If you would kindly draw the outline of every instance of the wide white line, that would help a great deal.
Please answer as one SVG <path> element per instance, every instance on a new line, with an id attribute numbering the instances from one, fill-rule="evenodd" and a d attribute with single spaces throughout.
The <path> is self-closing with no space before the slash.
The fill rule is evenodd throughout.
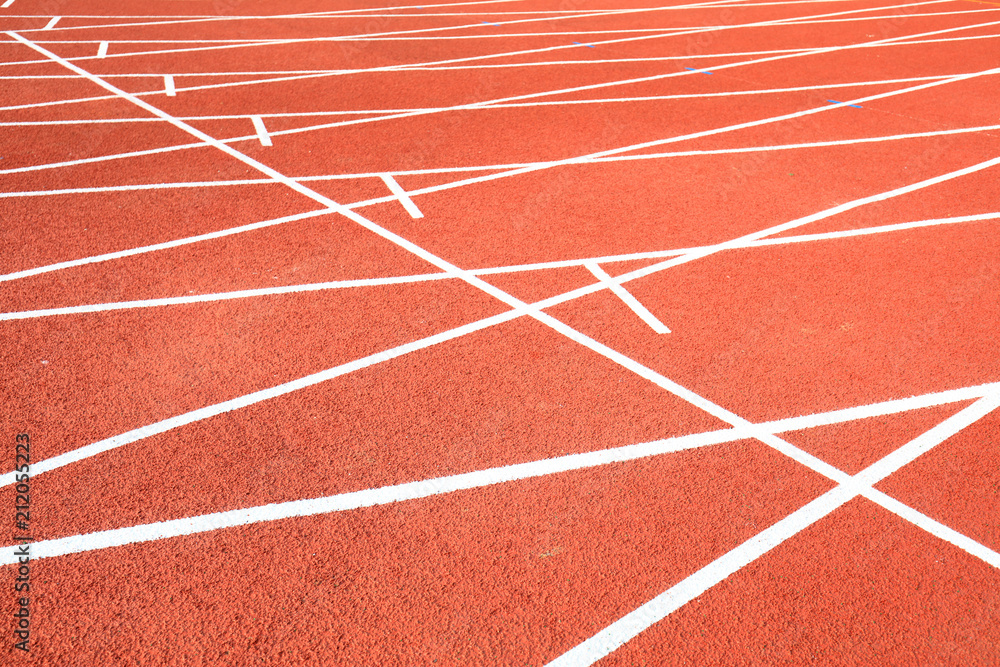
<path id="1" fill-rule="evenodd" d="M 319 209 L 306 212 L 248 224 L 238 227 L 225 229 L 185 238 L 119 251 L 47 265 L 0 275 L 0 283 L 64 269 L 112 260 L 219 238 L 285 223 L 333 213 L 334 209 Z"/>
<path id="2" fill-rule="evenodd" d="M 272 141 L 263 122 L 262 118 L 258 114 L 250 117 L 256 132 L 259 140 L 262 145 L 267 147 L 272 146 Z"/>
<path id="3" fill-rule="evenodd" d="M 50 21 L 40 30 L 49 30 L 54 28 L 61 18 L 60 16 L 56 16 L 50 19 Z"/>
<path id="4" fill-rule="evenodd" d="M 389 173 L 381 173 L 380 177 L 393 194 L 403 206 L 409 215 L 415 219 L 424 217 L 422 212 L 410 198 L 407 193 Z"/>
<path id="5" fill-rule="evenodd" d="M 881 479 L 898 469 L 914 450 L 926 451 L 958 432 L 1000 405 L 1000 396 L 992 395 L 981 399 L 873 465 L 798 510 L 673 586 L 661 594 L 549 663 L 547 667 L 586 667 L 605 657 L 645 630 L 787 540 L 820 520 L 850 500 L 871 491 L 872 479 Z M 991 551 L 991 560 L 1000 557 Z M 893 456 L 899 452 L 906 452 L 901 456 Z M 978 545 L 980 551 L 988 548 Z M 972 540 L 962 536 L 967 543 Z"/>
<path id="6" fill-rule="evenodd" d="M 15 0 L 6 0 L 1 6 L 0 4 L 0 8 L 9 8 L 13 4 Z"/>
<path id="7" fill-rule="evenodd" d="M 597 264 L 593 262 L 586 262 L 582 265 L 589 270 L 600 282 L 604 284 L 637 315 L 657 334 L 671 333 L 669 329 L 639 301 L 621 285 L 613 281 L 609 275 Z"/>
<path id="8" fill-rule="evenodd" d="M 98 48 L 97 55 L 98 58 L 102 58 L 106 57 L 108 50 L 109 46 L 109 42 L 105 41 L 101 41 Z"/>
<path id="9" fill-rule="evenodd" d="M 164 81 L 164 91 L 167 97 L 171 97 L 176 96 L 176 90 L 174 82 L 174 79 L 172 75 L 164 75 L 163 79 Z"/>
<path id="10" fill-rule="evenodd" d="M 43 558 L 101 549 L 275 520 L 348 510 L 415 499 L 536 477 L 579 470 L 746 439 L 742 429 L 729 428 L 625 446 L 510 465 L 449 476 L 316 498 L 248 508 L 37 542 L 32 545 L 32 557 Z M 835 412 L 804 416 L 794 419 L 818 424 L 830 424 L 862 418 L 869 412 L 873 415 L 887 414 L 960 400 L 985 396 L 984 386 L 996 389 L 996 385 L 985 385 L 868 406 L 860 406 Z M 756 425 L 760 429 L 782 432 L 792 419 Z M 0 565 L 7 564 L 8 552 L 0 549 Z"/>
<path id="11" fill-rule="evenodd" d="M 716 431 L 518 464 L 504 466 L 467 473 L 304 500 L 292 501 L 129 527 L 31 543 L 31 558 L 47 558 L 169 538 L 270 521 L 338 512 L 412 500 L 464 490 L 484 487 L 650 457 L 739 440 L 743 437 L 733 428 Z M 0 551 L 0 565 L 17 562 L 13 547 L 3 547 Z"/>
<path id="12" fill-rule="evenodd" d="M 348 280 L 301 284 L 278 287 L 242 290 L 225 292 L 107 303 L 44 309 L 29 311 L 0 313 L 0 322 L 56 316 L 97 313 L 101 312 L 205 303 L 247 298 L 253 298 L 318 291 L 416 283 L 455 278 L 455 276 L 443 272 L 435 273 L 381 278 Z"/>

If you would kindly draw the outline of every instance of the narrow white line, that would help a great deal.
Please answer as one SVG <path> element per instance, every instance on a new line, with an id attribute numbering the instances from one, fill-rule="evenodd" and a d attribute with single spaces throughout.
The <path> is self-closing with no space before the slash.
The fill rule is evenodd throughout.
<path id="1" fill-rule="evenodd" d="M 422 218 L 423 214 L 413 201 L 410 198 L 407 193 L 395 180 L 389 173 L 382 173 L 380 177 L 393 194 L 399 201 L 412 218 Z"/>
<path id="2" fill-rule="evenodd" d="M 102 58 L 106 57 L 108 50 L 109 42 L 105 41 L 101 41 L 97 53 L 97 58 Z"/>
<path id="3" fill-rule="evenodd" d="M 56 16 L 51 19 L 41 30 L 50 30 L 54 28 L 61 18 L 60 16 Z"/>
<path id="4" fill-rule="evenodd" d="M 8 8 L 13 5 L 13 4 L 15 0 L 6 0 L 1 6 L 0 4 L 0 8 Z"/>
<path id="5" fill-rule="evenodd" d="M 436 273 L 369 279 L 361 279 L 302 284 L 288 286 L 186 296 L 84 305 L 28 311 L 0 313 L 0 321 L 10 321 L 45 317 L 96 313 L 100 312 L 204 303 L 209 303 L 228 300 L 329 290 L 390 285 L 411 284 L 430 281 L 455 278 L 452 274 Z"/>
<path id="6" fill-rule="evenodd" d="M 875 489 L 867 489 L 862 495 L 904 519 L 943 540 L 982 560 L 995 568 L 1000 569 L 1000 554 L 988 548 L 984 545 L 944 525 L 889 496 Z"/>
<path id="7" fill-rule="evenodd" d="M 174 297 L 141 301 L 104 303 L 41 310 L 0 313 L 0 321 L 107 311 L 143 307 L 153 307 L 304 291 L 390 284 L 400 284 L 454 277 L 446 273 L 436 273 L 379 279 L 351 280 L 225 293 L 217 293 L 185 297 Z M 731 248 L 746 248 L 789 244 L 807 241 L 818 241 L 912 229 L 930 226 L 996 219 L 1000 219 L 1000 213 L 993 213 L 897 224 L 840 232 L 786 237 L 752 242 Z M 580 259 L 507 266 L 467 271 L 470 275 L 481 276 L 636 260 L 679 256 L 699 251 L 712 246 L 702 246 L 689 248 Z M 99 256 L 91 261 L 77 260 L 71 265 L 76 266 L 162 249 L 167 245 L 162 243 L 156 247 L 149 246 L 107 256 Z M 234 228 L 210 234 L 212 238 L 244 232 L 245 228 Z M 250 225 L 255 229 L 290 221 L 284 218 Z M 171 242 L 171 247 L 207 239 L 196 237 L 190 240 L 182 239 Z M 619 284 L 610 278 L 603 282 L 609 287 Z M 321 210 L 318 214 L 335 213 L 331 210 Z M 49 270 L 69 268 L 63 264 Z M 980 396 L 969 394 L 970 398 Z M 299 215 L 293 219 L 302 219 Z M 5 276 L 0 276 L 1 283 Z"/>
<path id="8" fill-rule="evenodd" d="M 605 657 L 642 632 L 749 564 L 859 495 L 870 495 L 872 479 L 886 477 L 913 458 L 907 456 L 918 450 L 922 453 L 942 442 L 1000 405 L 1000 394 L 983 398 L 863 471 L 854 476 L 686 578 L 661 594 L 549 663 L 547 667 L 586 667 Z M 978 551 L 987 550 L 988 561 L 997 562 L 1000 556 L 976 542 Z M 893 456 L 904 449 L 905 455 Z M 973 541 L 961 535 L 965 542 Z"/>
<path id="9" fill-rule="evenodd" d="M 523 311 L 514 309 L 389 349 L 278 385 L 195 410 L 129 431 L 41 461 L 32 465 L 32 473 L 38 475 L 77 462 L 146 438 L 173 430 L 182 426 L 246 407 L 300 390 L 398 357 L 514 319 L 522 315 Z M 15 472 L 0 475 L 0 487 L 7 486 L 15 482 Z"/>
<path id="10" fill-rule="evenodd" d="M 866 8 L 801 17 L 772 20 L 748 24 L 701 27 L 693 30 L 635 37 L 630 37 L 594 42 L 595 45 L 601 45 L 687 35 L 722 30 L 779 25 L 796 20 L 837 16 L 935 4 L 940 4 L 949 0 L 929 0 L 922 2 L 917 2 L 884 7 Z M 388 71 L 417 66 L 448 64 L 506 57 L 574 48 L 579 48 L 572 44 L 559 45 L 511 52 L 497 53 L 406 65 L 393 65 L 369 69 L 364 71 Z M 198 51 L 265 46 L 269 45 L 254 43 L 182 49 L 163 49 L 155 51 L 116 54 L 117 57 L 133 57 L 143 55 L 163 55 L 169 53 L 194 52 Z M 329 42 L 329 38 L 305 38 L 285 40 L 280 44 L 299 43 L 320 40 Z M 355 36 L 341 38 L 346 41 L 358 40 Z M 966 26 L 960 29 L 965 29 L 983 26 Z M 896 41 L 903 38 L 894 38 L 886 41 Z M 75 58 L 72 60 L 85 60 L 88 58 Z M 466 27 L 479 27 L 477 24 Z M 713 4 L 708 2 L 705 6 Z M 22 65 L 27 63 L 16 63 Z"/>
<path id="11" fill-rule="evenodd" d="M 1000 218 L 1000 212 L 979 214 L 893 224 L 874 227 L 815 234 L 809 234 L 786 237 L 764 239 L 748 243 L 744 247 L 758 247 L 845 238 L 927 227 L 932 226 L 991 220 Z"/>
<path id="12" fill-rule="evenodd" d="M 260 142 L 264 146 L 272 146 L 272 141 L 260 116 L 255 114 L 251 119 Z"/>
<path id="13" fill-rule="evenodd" d="M 210 240 L 285 223 L 334 213 L 335 209 L 320 209 L 253 223 L 241 226 L 145 246 L 52 264 L 0 275 L 0 283 L 55 271 L 132 256 L 136 255 Z"/>
<path id="14" fill-rule="evenodd" d="M 589 270 L 600 282 L 604 284 L 617 296 L 657 334 L 671 333 L 669 329 L 619 283 L 614 282 L 608 274 L 598 265 L 592 262 L 586 262 L 582 265 Z"/>
<path id="15" fill-rule="evenodd" d="M 164 84 L 165 94 L 171 97 L 176 96 L 176 90 L 174 82 L 174 79 L 172 75 L 164 75 Z"/>

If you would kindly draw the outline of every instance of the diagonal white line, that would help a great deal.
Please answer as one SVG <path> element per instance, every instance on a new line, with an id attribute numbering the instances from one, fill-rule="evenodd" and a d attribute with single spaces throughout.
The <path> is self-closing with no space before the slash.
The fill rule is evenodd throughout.
<path id="1" fill-rule="evenodd" d="M 264 146 L 273 146 L 272 141 L 264 124 L 262 119 L 258 114 L 250 117 L 260 142 Z"/>
<path id="2" fill-rule="evenodd" d="M 609 275 L 598 265 L 593 262 L 586 262 L 582 265 L 589 270 L 599 281 L 605 285 L 634 312 L 656 333 L 661 334 L 670 333 L 669 329 L 640 302 L 620 284 L 613 281 Z"/>
<path id="3" fill-rule="evenodd" d="M 527 462 L 454 475 L 309 499 L 241 509 L 37 542 L 32 545 L 32 557 L 43 558 L 102 549 L 275 520 L 348 510 L 410 500 L 530 478 L 567 472 L 737 441 L 748 437 L 745 429 L 729 428 L 607 449 Z M 828 424 L 863 418 L 863 413 L 888 414 L 886 406 L 892 405 L 895 412 L 914 409 L 913 399 L 902 400 L 795 418 L 817 424 Z M 1000 384 L 991 384 L 918 397 L 917 407 L 982 397 L 997 389 Z M 783 420 L 755 425 L 758 430 L 776 433 L 789 429 L 793 421 Z M 10 555 L 0 548 L 0 565 L 8 564 Z M 969 538 L 951 536 L 953 543 Z M 968 544 L 970 553 L 978 547 Z"/>
<path id="4" fill-rule="evenodd" d="M 874 491 L 869 485 L 887 476 L 920 454 L 937 445 L 1000 406 L 1000 392 L 981 399 L 873 465 L 849 479 L 676 584 L 666 591 L 549 663 L 549 667 L 582 667 L 591 665 L 608 655 L 643 631 L 699 596 L 706 591 L 859 495 L 880 497 L 885 495 Z M 990 565 L 1000 561 L 1000 555 L 975 542 L 975 551 L 986 554 Z M 962 543 L 974 542 L 965 536 L 959 536 Z M 899 516 L 909 519 L 905 511 Z"/>
<path id="5" fill-rule="evenodd" d="M 411 217 L 416 219 L 424 217 L 423 214 L 406 192 L 389 173 L 384 173 L 379 175 L 383 181 Z"/>

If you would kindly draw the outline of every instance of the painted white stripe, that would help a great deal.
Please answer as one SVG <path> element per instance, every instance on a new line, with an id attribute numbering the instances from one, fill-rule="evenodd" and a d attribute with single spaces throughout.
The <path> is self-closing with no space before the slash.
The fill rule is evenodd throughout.
<path id="1" fill-rule="evenodd" d="M 320 209 L 312 211 L 272 219 L 185 238 L 119 251 L 23 270 L 0 276 L 0 283 L 64 269 L 112 260 L 214 239 L 285 223 L 333 213 L 334 209 Z"/>
<path id="2" fill-rule="evenodd" d="M 510 310 L 503 313 L 483 319 L 358 359 L 288 382 L 179 415 L 114 436 L 36 463 L 31 466 L 33 475 L 39 475 L 149 437 L 170 431 L 182 426 L 246 407 L 300 390 L 398 357 L 514 319 L 523 314 L 521 310 Z M 0 474 L 0 487 L 7 486 L 15 482 L 15 473 Z"/>
<path id="3" fill-rule="evenodd" d="M 734 428 L 718 431 L 566 456 L 379 488 L 224 512 L 38 542 L 31 544 L 31 558 L 46 558 L 168 538 L 270 521 L 344 511 L 417 499 L 448 493 L 611 464 L 742 439 Z M 13 547 L 0 548 L 0 565 L 17 562 Z"/>
<path id="4" fill-rule="evenodd" d="M 163 79 L 164 81 L 164 87 L 166 95 L 171 97 L 176 96 L 176 90 L 174 81 L 174 77 L 171 75 L 164 75 Z"/>
<path id="5" fill-rule="evenodd" d="M 381 173 L 380 177 L 393 194 L 399 201 L 412 218 L 422 218 L 423 214 L 413 201 L 410 198 L 407 193 L 395 180 L 389 173 Z"/>
<path id="6" fill-rule="evenodd" d="M 108 50 L 109 46 L 109 42 L 105 41 L 101 41 L 97 53 L 97 58 L 102 58 L 106 57 Z"/>
<path id="7" fill-rule="evenodd" d="M 54 28 L 61 18 L 60 16 L 56 16 L 51 18 L 49 22 L 41 29 L 43 30 L 49 30 Z"/>
<path id="8" fill-rule="evenodd" d="M 1000 125 L 985 126 L 886 136 L 779 145 L 742 147 L 738 148 L 649 153 L 592 158 L 584 155 L 576 164 L 596 164 L 627 161 L 775 151 L 840 146 L 991 131 L 1000 129 Z M 0 199 L 26 197 L 181 188 L 203 188 L 270 183 L 272 179 L 253 179 L 155 183 L 115 186 L 104 186 L 31 191 L 0 192 Z M 499 171 L 535 167 L 561 166 L 559 162 L 544 161 L 538 162 L 434 168 L 396 171 L 393 175 L 460 173 L 480 171 Z M 384 172 L 351 173 L 292 177 L 297 181 L 303 182 L 380 177 Z M 196 147 L 203 145 L 193 143 L 177 146 L 110 156 L 117 159 Z M 388 201 L 385 197 L 351 203 L 347 206 L 354 209 Z M 61 163 L 57 166 L 70 166 L 89 161 L 108 159 L 104 157 Z M 50 123 L 0 123 L 0 127 Z M 138 120 L 153 122 L 163 122 L 157 118 L 123 119 L 123 121 Z M 226 143 L 252 138 L 247 136 L 221 140 Z M 69 124 L 87 121 L 57 121 L 53 124 Z M 0 170 L 0 173 L 10 173 L 18 170 Z M 447 189 L 451 185 L 447 183 L 437 187 Z M 469 183 L 466 181 L 459 181 L 460 186 Z M 183 120 L 198 120 L 198 118 L 188 118 Z"/>
<path id="9" fill-rule="evenodd" d="M 875 489 L 868 489 L 863 492 L 864 496 L 904 519 L 943 540 L 982 560 L 995 568 L 1000 569 L 1000 554 L 988 548 L 984 545 L 944 525 L 889 496 Z"/>
<path id="10" fill-rule="evenodd" d="M 256 115 L 250 117 L 260 142 L 264 146 L 272 146 L 272 141 L 260 116 Z"/>
<path id="11" fill-rule="evenodd" d="M 897 9 L 943 3 L 951 0 L 928 0 L 924 2 L 917 2 L 885 7 L 867 8 L 815 15 L 806 17 L 781 19 L 748 24 L 703 27 L 693 30 L 635 37 L 629 37 L 594 42 L 595 45 L 602 45 L 700 33 L 722 30 L 779 25 L 795 20 L 819 18 L 879 11 L 887 9 Z M 417 64 L 421 66 L 440 64 L 449 64 L 507 57 L 566 49 L 578 47 L 572 43 L 554 46 L 500 53 L 481 55 Z M 205 47 L 199 47 L 180 49 L 165 49 L 150 51 L 114 54 L 118 57 L 132 57 L 146 55 L 163 55 L 169 53 L 182 53 L 212 50 L 265 46 L 269 44 L 254 43 Z M 319 39 L 328 42 L 328 38 L 303 38 L 274 42 L 270 44 L 285 44 L 307 42 Z M 411 65 L 393 65 L 373 69 L 367 71 L 387 71 L 406 68 Z M 29 61 L 17 63 L 19 65 L 46 61 Z M 959 29 L 968 29 L 981 26 L 966 26 Z M 89 59 L 84 57 L 71 59 L 77 61 Z M 349 41 L 356 39 L 352 36 L 343 38 Z M 468 27 L 480 27 L 478 23 Z M 890 42 L 898 40 L 894 37 Z"/>
<path id="12" fill-rule="evenodd" d="M 310 42 L 356 41 L 364 43 L 402 41 L 445 41 L 449 40 L 512 39 L 531 37 L 562 37 L 623 34 L 670 35 L 678 31 L 703 30 L 719 30 L 731 27 L 726 25 L 690 25 L 665 28 L 630 28 L 552 31 L 544 32 L 492 32 L 462 35 L 428 35 L 412 36 L 405 33 L 455 29 L 451 27 L 440 27 L 392 33 L 384 33 L 380 36 L 356 35 L 333 35 L 321 37 L 302 38 Z M 783 19 L 777 25 L 781 27 L 796 27 L 806 25 L 900 19 L 913 19 L 999 12 L 997 8 L 978 8 L 965 10 L 882 15 L 810 20 Z M 129 39 L 115 40 L 122 44 L 152 45 L 165 44 L 249 45 L 258 46 L 277 44 L 284 45 L 290 41 L 286 38 L 271 38 L 205 39 L 201 38 L 181 39 L 155 39 Z M 72 45 L 93 43 L 93 39 L 62 39 L 58 40 L 33 40 L 37 44 L 44 45 L 57 44 Z M 481 28 L 483 24 L 471 24 L 461 28 Z M 522 22 L 553 20 L 549 19 L 527 19 Z M 620 14 L 630 10 L 613 10 L 612 14 Z M 506 25 L 523 21 L 507 21 L 500 24 Z M 635 11 L 655 11 L 650 9 L 632 10 Z"/>
<path id="13" fill-rule="evenodd" d="M 54 316 L 85 314 L 120 310 L 206 303 L 239 299 L 338 289 L 407 284 L 455 278 L 446 272 L 370 279 L 361 279 L 302 284 L 280 287 L 255 289 L 174 297 L 86 305 L 6 313 L 0 313 L 0 321 L 9 321 Z"/>
<path id="14" fill-rule="evenodd" d="M 43 558 L 101 549 L 275 520 L 329 513 L 398 502 L 548 475 L 556 474 L 737 441 L 746 437 L 741 429 L 730 428 L 601 450 L 499 467 L 444 477 L 305 500 L 301 500 L 142 525 L 39 542 L 32 545 L 33 557 Z M 838 423 L 838 419 L 863 413 L 866 407 L 860 406 L 847 410 L 795 418 L 821 424 Z M 949 398 L 952 393 L 961 392 L 962 396 L 980 397 L 984 394 L 983 386 L 918 397 L 921 406 L 940 404 L 930 397 Z M 902 401 L 867 406 L 875 414 L 888 414 L 882 406 L 891 404 L 900 409 L 911 409 Z M 7 564 L 8 552 L 0 549 L 0 565 Z M 758 425 L 762 429 L 769 429 L 780 421 Z M 957 542 L 968 538 L 952 536 L 953 541 Z M 975 550 L 976 542 L 968 550 Z"/>
<path id="15" fill-rule="evenodd" d="M 420 282 L 455 277 L 445 273 L 437 273 L 387 278 L 339 281 L 298 285 L 285 287 L 135 301 L 106 303 L 27 311 L 0 313 L 0 321 L 27 319 L 41 317 L 90 313 L 146 307 L 156 307 L 318 290 Z M 1000 213 L 993 213 L 897 224 L 839 232 L 768 239 L 732 247 L 746 248 L 788 244 L 809 241 L 818 241 L 912 229 L 930 226 L 996 219 L 1000 219 Z M 558 261 L 470 270 L 470 274 L 477 276 L 490 275 L 636 260 L 678 256 L 702 250 L 711 246 L 690 248 Z M 255 224 L 255 228 L 283 222 L 268 221 Z M 606 286 L 619 285 L 610 278 Z M 234 228 L 231 233 L 241 233 L 242 229 Z M 136 249 L 131 254 L 139 254 L 144 249 Z M 227 234 L 216 232 L 214 238 Z M 176 240 L 173 247 L 181 244 Z M 324 214 L 334 211 L 320 211 Z"/>
<path id="16" fill-rule="evenodd" d="M 13 5 L 13 4 L 15 0 L 6 0 L 1 6 L 0 4 L 0 8 L 8 8 Z"/>
<path id="17" fill-rule="evenodd" d="M 1000 395 L 985 397 L 833 489 L 686 578 L 663 593 L 549 663 L 549 667 L 582 667 L 591 665 L 608 655 L 643 631 L 699 596 L 706 591 L 859 495 L 883 495 L 870 493 L 872 480 L 884 478 L 913 458 L 907 458 L 915 451 L 927 451 L 1000 405 Z M 977 543 L 976 550 L 989 552 L 987 562 L 1000 560 L 1000 555 Z M 962 536 L 964 543 L 973 541 Z"/>
<path id="18" fill-rule="evenodd" d="M 582 265 L 589 270 L 600 282 L 604 284 L 635 313 L 656 333 L 661 334 L 670 333 L 669 329 L 629 292 L 619 284 L 613 281 L 609 275 L 598 265 L 592 262 L 586 262 Z"/>

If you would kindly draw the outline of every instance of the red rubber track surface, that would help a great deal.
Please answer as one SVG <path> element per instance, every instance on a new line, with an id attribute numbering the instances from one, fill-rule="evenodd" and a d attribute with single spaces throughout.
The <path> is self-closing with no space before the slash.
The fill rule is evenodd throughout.
<path id="1" fill-rule="evenodd" d="M 0 8 L 0 507 L 0 665 L 349 665 L 996 664 L 1000 659 L 1000 298 L 1000 4 L 970 0 L 804 0 L 659 3 L 648 0 L 450 0 L 421 5 L 375 0 L 124 2 L 5 0 Z"/>

